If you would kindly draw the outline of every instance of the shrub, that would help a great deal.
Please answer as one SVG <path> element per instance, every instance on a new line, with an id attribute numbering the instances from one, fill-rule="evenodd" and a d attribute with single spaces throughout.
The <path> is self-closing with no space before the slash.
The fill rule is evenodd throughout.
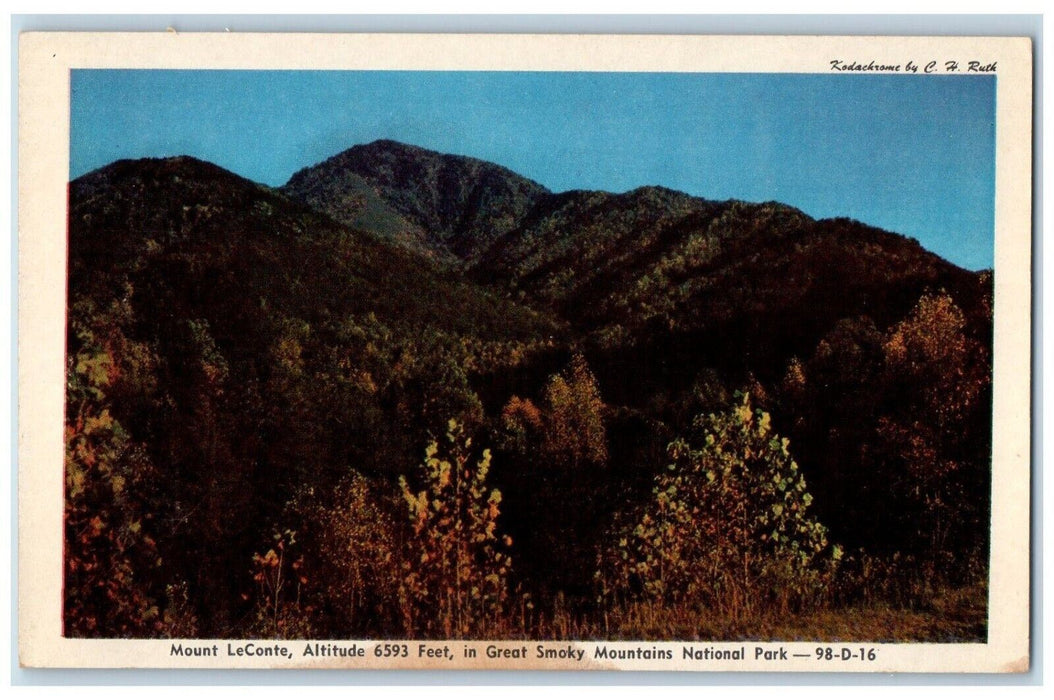
<path id="1" fill-rule="evenodd" d="M 304 571 L 304 559 L 295 531 L 287 529 L 272 535 L 273 545 L 263 554 L 255 553 L 252 558 L 252 575 L 259 592 L 255 600 L 253 621 L 250 627 L 249 635 L 270 638 L 304 638 L 314 636 L 310 621 L 314 610 L 304 602 L 304 588 L 309 582 Z"/>

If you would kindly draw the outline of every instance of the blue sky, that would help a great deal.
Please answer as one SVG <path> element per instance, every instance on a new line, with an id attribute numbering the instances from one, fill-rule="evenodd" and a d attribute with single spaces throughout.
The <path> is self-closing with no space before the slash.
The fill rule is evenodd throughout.
<path id="1" fill-rule="evenodd" d="M 917 238 L 926 247 L 968 269 L 992 266 L 994 228 L 995 76 L 875 75 L 423 72 L 73 70 L 71 78 L 71 178 L 119 159 L 187 154 L 210 161 L 250 179 L 280 186 L 296 171 L 357 144 L 385 138 L 494 161 L 558 191 L 573 189 L 627 190 L 644 185 L 661 185 L 707 198 L 786 202 L 817 218 L 845 216 Z"/>

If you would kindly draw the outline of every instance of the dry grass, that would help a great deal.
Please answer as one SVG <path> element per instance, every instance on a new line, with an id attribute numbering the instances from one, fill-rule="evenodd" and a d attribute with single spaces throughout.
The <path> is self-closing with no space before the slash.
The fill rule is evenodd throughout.
<path id="1" fill-rule="evenodd" d="M 646 603 L 634 603 L 602 613 L 579 615 L 559 606 L 550 615 L 539 615 L 529 631 L 519 624 L 517 629 L 494 630 L 501 636 L 547 639 L 599 639 L 736 641 L 741 640 L 912 642 L 950 643 L 983 642 L 987 639 L 987 594 L 983 585 L 941 591 L 926 605 L 908 608 L 880 604 L 822 608 L 788 615 L 764 613 L 733 619 L 689 606 L 663 606 Z"/>

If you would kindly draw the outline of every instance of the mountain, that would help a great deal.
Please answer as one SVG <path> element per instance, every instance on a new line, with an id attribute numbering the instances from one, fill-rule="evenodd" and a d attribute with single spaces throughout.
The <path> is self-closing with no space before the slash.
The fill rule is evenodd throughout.
<path id="1" fill-rule="evenodd" d="M 780 464 L 785 476 L 749 486 L 766 498 L 795 483 L 790 511 L 815 513 L 834 542 L 856 552 L 825 596 L 900 605 L 935 576 L 955 587 L 985 572 L 991 441 L 991 274 L 964 271 L 903 236 L 846 219 L 816 220 L 786 204 L 713 201 L 653 185 L 621 193 L 579 190 L 557 193 L 498 165 L 384 140 L 352 148 L 296 174 L 281 188 L 266 187 L 190 157 L 117 161 L 69 184 L 66 623 L 75 636 L 158 634 L 173 636 L 428 636 L 407 613 L 404 573 L 424 571 L 444 558 L 418 549 L 441 546 L 453 530 L 442 491 L 474 469 L 480 481 L 450 497 L 487 499 L 461 507 L 479 527 L 480 564 L 515 561 L 477 583 L 513 582 L 525 625 L 602 612 L 596 590 L 600 552 L 628 562 L 615 545 L 667 511 L 655 488 L 677 461 L 720 457 L 746 480 Z M 303 569 L 304 602 L 265 588 L 285 546 Z M 762 530 L 740 532 L 762 572 L 789 551 Z M 726 503 L 746 514 L 756 507 L 729 481 Z M 643 591 L 639 570 L 622 578 L 627 601 Z M 278 631 L 279 603 L 303 626 Z M 496 636 L 529 636 L 542 628 L 503 627 Z M 104 586 L 100 572 L 118 571 L 121 587 Z M 712 493 L 686 473 L 688 492 Z M 710 564 L 732 571 L 745 559 Z"/>
<path id="2" fill-rule="evenodd" d="M 398 221 L 411 223 L 414 240 L 443 259 L 456 261 L 471 279 L 497 292 L 569 322 L 581 338 L 612 357 L 600 368 L 621 400 L 629 401 L 654 380 L 664 386 L 686 380 L 677 374 L 701 364 L 772 379 L 782 373 L 791 357 L 809 352 L 839 319 L 867 315 L 883 326 L 903 317 L 925 290 L 948 289 L 976 320 L 985 294 L 975 275 L 925 250 L 917 241 L 846 219 L 816 220 L 782 203 L 715 202 L 660 187 L 645 187 L 621 194 L 596 191 L 573 191 L 557 194 L 498 165 L 387 141 L 355 147 L 294 175 L 281 191 L 341 220 L 363 222 L 366 212 L 388 212 L 373 229 L 383 236 Z M 348 199 L 362 203 L 349 215 Z M 638 365 L 645 354 L 653 362 Z"/>
<path id="3" fill-rule="evenodd" d="M 120 161 L 79 178 L 70 184 L 70 285 L 80 293 L 92 293 L 101 285 L 109 285 L 103 296 L 125 279 L 147 283 L 164 279 L 171 283 L 213 283 L 213 289 L 182 290 L 178 294 L 208 295 L 221 304 L 262 298 L 304 318 L 316 320 L 342 313 L 373 313 L 402 324 L 424 324 L 452 332 L 471 332 L 494 338 L 531 336 L 551 326 L 535 314 L 486 293 L 435 266 L 422 256 L 393 245 L 372 233 L 349 227 L 278 193 L 208 163 L 187 157 Z"/>
<path id="4" fill-rule="evenodd" d="M 315 166 L 298 171 L 281 190 L 291 197 L 297 198 L 347 224 L 366 227 L 415 248 L 450 253 L 461 259 L 473 259 L 487 242 L 511 229 L 548 190 L 536 183 L 495 164 L 471 158 L 444 154 L 387 140 L 351 148 Z"/>

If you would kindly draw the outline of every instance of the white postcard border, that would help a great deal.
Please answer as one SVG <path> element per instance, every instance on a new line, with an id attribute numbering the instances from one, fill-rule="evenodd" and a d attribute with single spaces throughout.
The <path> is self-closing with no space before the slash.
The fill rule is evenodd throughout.
<path id="1" fill-rule="evenodd" d="M 623 669 L 629 670 L 1001 672 L 1029 669 L 1029 596 L 1030 458 L 1032 57 L 1029 39 L 970 37 L 821 37 L 375 34 L 371 35 L 113 33 L 25 33 L 20 40 L 19 93 L 19 652 L 22 665 L 52 667 L 318 668 L 318 659 L 234 655 L 192 659 L 172 656 L 170 640 L 82 640 L 61 637 L 63 415 L 65 310 L 66 202 L 69 173 L 69 70 L 76 68 L 164 68 L 421 70 L 656 71 L 827 73 L 833 58 L 888 65 L 951 60 L 997 63 L 997 113 L 993 477 L 989 639 L 987 644 L 649 643 L 622 642 L 573 644 L 590 663 L 573 665 L 566 659 L 487 660 L 485 642 L 448 642 L 452 646 L 477 648 L 477 659 L 449 663 L 418 656 L 405 666 L 373 657 L 376 642 L 362 642 L 367 662 L 326 660 L 324 667 L 354 668 Z M 670 648 L 674 661 L 597 663 L 594 650 L 602 645 L 612 648 Z M 876 661 L 849 659 L 833 666 L 814 660 L 817 647 L 877 648 Z M 744 649 L 745 660 L 702 662 L 683 658 L 684 646 Z M 778 663 L 754 660 L 755 647 L 812 656 Z M 527 641 L 526 645 L 559 651 L 568 643 Z M 241 641 L 216 640 L 217 647 L 245 645 Z M 298 651 L 304 642 L 279 643 Z M 511 648 L 519 643 L 503 641 L 495 645 Z"/>

